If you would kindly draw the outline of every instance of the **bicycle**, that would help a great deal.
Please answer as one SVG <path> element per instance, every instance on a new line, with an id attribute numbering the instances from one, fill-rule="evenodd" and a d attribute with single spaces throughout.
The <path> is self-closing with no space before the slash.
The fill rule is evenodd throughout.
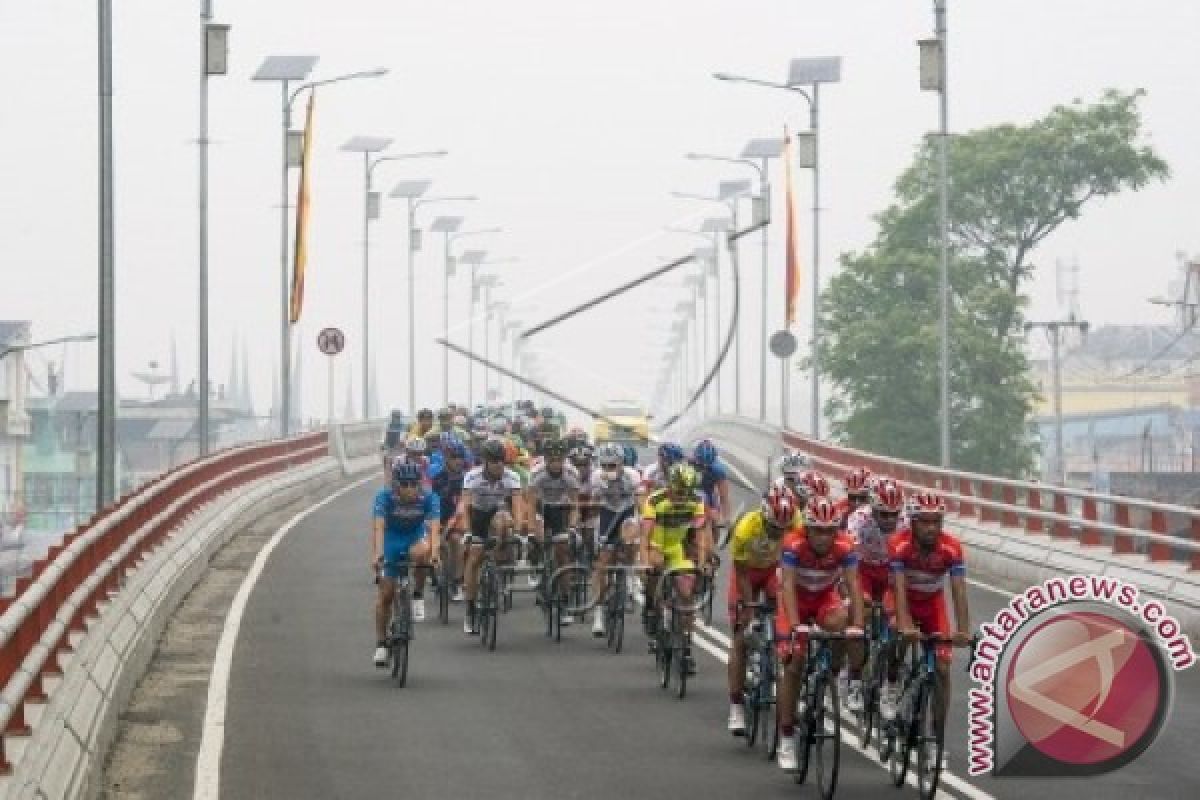
<path id="1" fill-rule="evenodd" d="M 407 558 L 389 564 L 397 569 L 398 573 L 395 582 L 385 645 L 388 651 L 388 659 L 391 676 L 397 688 L 403 688 L 406 683 L 409 660 L 409 643 L 414 639 L 412 582 L 411 572 L 415 570 L 424 570 L 433 571 L 433 567 L 426 565 L 412 565 Z M 380 575 L 384 565 L 381 562 Z"/>
<path id="2" fill-rule="evenodd" d="M 692 656 L 692 632 L 684 627 L 685 614 L 696 612 L 695 606 L 685 609 L 679 607 L 675 599 L 676 592 L 674 579 L 684 574 L 690 574 L 698 577 L 696 584 L 697 590 L 703 590 L 704 576 L 700 570 L 693 568 L 669 570 L 660 575 L 659 588 L 659 601 L 653 611 L 649 612 L 648 624 L 652 631 L 658 678 L 661 688 L 669 690 L 673 672 L 676 678 L 676 694 L 679 699 L 685 699 Z M 669 622 L 664 622 L 665 611 L 664 606 L 670 606 Z M 664 583 L 668 587 L 664 592 Z"/>
<path id="3" fill-rule="evenodd" d="M 879 704 L 883 679 L 887 670 L 888 655 L 894 636 L 892 629 L 882 604 L 875 601 L 868 602 L 866 617 L 866 650 L 862 675 L 863 709 L 856 714 L 860 728 L 860 745 L 864 748 L 869 747 L 876 725 L 880 719 Z"/>
<path id="4" fill-rule="evenodd" d="M 778 723 L 777 714 L 771 714 L 776 704 L 776 678 L 778 671 L 774 632 L 774 604 L 769 601 L 746 603 L 741 606 L 754 611 L 754 619 L 747 625 L 744 636 L 746 656 L 746 670 L 743 686 L 743 705 L 746 721 L 746 741 L 748 747 L 752 748 L 757 744 L 760 730 L 765 740 L 768 760 L 775 757 L 778 744 Z"/>
<path id="5" fill-rule="evenodd" d="M 896 787 L 903 785 L 908 773 L 912 751 L 917 750 L 916 771 L 919 795 L 924 800 L 930 800 L 936 793 L 941 774 L 944 749 L 944 727 L 936 724 L 936 711 L 944 688 L 937 675 L 936 664 L 936 644 L 953 644 L 953 637 L 944 635 L 922 635 L 917 638 L 921 646 L 919 655 L 915 647 L 910 649 L 910 663 L 904 673 L 896 720 L 881 727 L 881 760 L 888 760 L 891 778 Z M 978 638 L 974 636 L 966 646 L 972 647 L 972 659 Z"/>
<path id="6" fill-rule="evenodd" d="M 842 632 L 828 632 L 817 626 L 798 626 L 793 629 L 791 637 L 794 648 L 797 633 L 805 633 L 807 637 L 807 653 L 805 673 L 797 695 L 801 708 L 795 726 L 794 738 L 796 743 L 797 770 L 794 776 L 795 783 L 803 783 L 806 779 L 810 763 L 810 755 L 814 748 L 817 771 L 817 787 L 824 800 L 830 800 L 836 790 L 840 762 L 841 724 L 837 679 L 833 671 L 832 641 L 861 638 L 861 634 L 849 634 Z"/>
<path id="7" fill-rule="evenodd" d="M 439 609 L 438 614 L 439 622 L 445 626 L 449 621 L 449 608 L 455 580 L 455 568 L 449 547 L 448 536 L 443 536 L 439 544 L 440 560 L 440 569 L 436 572 L 436 577 Z"/>
<path id="8" fill-rule="evenodd" d="M 498 616 L 502 601 L 501 596 L 501 568 L 497 561 L 496 552 L 501 545 L 500 539 L 491 536 L 485 541 L 482 563 L 480 569 L 476 608 L 476 622 L 480 627 L 480 644 L 490 651 L 494 651 L 496 647 Z M 509 547 L 510 543 L 506 538 L 504 545 Z"/>
<path id="9" fill-rule="evenodd" d="M 607 647 L 617 654 L 622 653 L 625 617 L 628 601 L 628 564 L 618 563 L 609 567 L 605 601 L 605 617 L 607 637 Z"/>

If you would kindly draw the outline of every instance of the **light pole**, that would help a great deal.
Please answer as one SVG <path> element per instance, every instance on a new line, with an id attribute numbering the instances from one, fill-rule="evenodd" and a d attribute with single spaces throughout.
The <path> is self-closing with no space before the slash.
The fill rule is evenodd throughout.
<path id="1" fill-rule="evenodd" d="M 935 22 L 935 38 L 918 41 L 920 56 L 920 85 L 922 90 L 939 92 L 939 241 L 940 349 L 940 442 L 941 466 L 949 468 L 951 462 L 950 441 L 949 352 L 949 288 L 948 270 L 949 248 L 947 143 L 948 136 L 947 33 L 945 0 L 934 0 Z"/>
<path id="2" fill-rule="evenodd" d="M 1065 319 L 1041 322 L 1026 321 L 1024 327 L 1026 332 L 1038 327 L 1045 330 L 1052 349 L 1052 373 L 1055 422 L 1055 461 L 1053 475 L 1059 485 L 1066 485 L 1066 473 L 1063 442 L 1061 365 L 1060 351 L 1061 341 L 1061 332 L 1066 329 L 1078 329 L 1085 337 L 1090 327 L 1087 321 L 1079 320 L 1072 314 Z"/>
<path id="3" fill-rule="evenodd" d="M 202 63 L 199 105 L 198 167 L 198 258 L 199 262 L 198 353 L 198 423 L 199 455 L 208 455 L 210 445 L 209 354 L 208 203 L 208 171 L 209 121 L 208 107 L 210 75 L 223 75 L 227 73 L 228 25 L 212 23 L 212 0 L 201 0 L 201 27 Z"/>
<path id="4" fill-rule="evenodd" d="M 478 277 L 477 283 L 483 290 L 482 306 L 484 311 L 483 319 L 484 344 L 483 357 L 486 361 L 490 359 L 490 327 L 493 305 L 491 299 L 491 290 L 501 283 L 500 276 L 493 274 Z M 489 406 L 490 370 L 486 366 L 484 370 L 483 393 L 483 404 L 485 408 Z"/>
<path id="5" fill-rule="evenodd" d="M 112 96 L 112 15 L 111 0 L 100 0 L 98 8 L 98 133 L 100 156 L 99 160 L 98 193 L 98 325 L 99 331 L 96 502 L 97 512 L 115 498 L 115 424 L 116 402 L 115 378 L 114 237 Z"/>
<path id="6" fill-rule="evenodd" d="M 468 326 L 468 339 L 467 350 L 474 355 L 474 306 L 479 298 L 479 290 L 483 284 L 478 272 L 479 267 L 517 262 L 517 258 L 510 258 L 487 260 L 487 251 L 481 250 L 467 250 L 459 260 L 471 267 L 470 274 L 470 287 L 467 318 Z M 474 408 L 475 402 L 473 375 L 475 360 L 467 358 L 468 396 L 468 406 Z"/>
<path id="7" fill-rule="evenodd" d="M 812 225 L 813 229 L 812 266 L 813 279 L 811 361 L 812 365 L 811 408 L 810 428 L 814 438 L 820 438 L 820 372 L 818 352 L 820 330 L 818 318 L 820 269 L 820 174 L 818 153 L 819 139 L 819 90 L 821 84 L 840 82 L 841 57 L 836 57 L 793 59 L 790 64 L 788 81 L 783 84 L 724 73 L 715 73 L 714 77 L 719 80 L 745 83 L 794 92 L 806 99 L 810 114 L 810 130 L 807 139 L 800 139 L 800 166 L 810 168 L 813 176 Z M 786 370 L 785 359 L 785 382 L 790 383 L 790 374 Z"/>
<path id="8" fill-rule="evenodd" d="M 449 280 L 454 274 L 456 263 L 452 250 L 454 242 L 462 238 L 483 235 L 487 235 L 502 232 L 503 228 L 498 227 L 447 233 L 444 243 L 444 282 L 443 305 L 443 323 L 444 335 L 449 338 Z M 448 404 L 449 368 L 448 364 L 449 348 L 443 347 L 443 405 Z M 471 364 L 468 359 L 468 370 Z M 474 266 L 471 273 L 474 274 Z"/>
<path id="9" fill-rule="evenodd" d="M 760 324 L 760 375 L 759 420 L 765 423 L 768 388 L 767 355 L 769 349 L 768 335 L 769 235 L 769 225 L 763 225 L 761 233 L 762 262 Z M 769 178 L 769 160 L 783 155 L 784 139 L 752 139 L 747 143 L 741 154 L 744 159 L 758 158 L 762 161 L 761 212 L 756 216 L 755 223 L 769 219 L 771 214 L 771 198 Z"/>
<path id="10" fill-rule="evenodd" d="M 362 255 L 362 368 L 364 378 L 362 388 L 362 417 L 365 421 L 369 416 L 370 335 L 369 318 L 369 254 L 370 222 L 380 216 L 381 209 L 378 194 L 372 191 L 374 169 L 382 163 L 417 158 L 435 158 L 447 155 L 445 150 L 386 155 L 372 158 L 372 154 L 384 151 L 393 142 L 390 138 L 367 136 L 354 136 L 341 147 L 342 151 L 363 153 L 364 170 L 364 201 Z"/>
<path id="11" fill-rule="evenodd" d="M 280 253 L 281 285 L 280 307 L 281 315 L 281 337 L 280 432 L 282 437 L 289 435 L 290 415 L 291 344 L 290 339 L 288 244 L 289 224 L 288 219 L 289 169 L 300 165 L 302 134 L 291 131 L 291 114 L 295 101 L 301 93 L 326 85 L 359 79 L 380 77 L 387 74 L 387 69 L 383 68 L 346 74 L 327 79 L 302 83 L 293 91 L 289 92 L 290 84 L 297 81 L 305 81 L 318 57 L 306 56 L 272 56 L 265 59 L 251 79 L 261 81 L 275 81 L 281 83 L 282 107 L 281 200 L 280 207 L 281 222 Z"/>

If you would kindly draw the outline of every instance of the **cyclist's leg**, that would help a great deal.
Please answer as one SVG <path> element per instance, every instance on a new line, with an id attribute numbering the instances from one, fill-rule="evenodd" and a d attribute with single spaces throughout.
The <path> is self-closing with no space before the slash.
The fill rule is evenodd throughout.
<path id="1" fill-rule="evenodd" d="M 480 568 L 485 544 L 489 535 L 492 519 L 496 512 L 470 509 L 470 529 L 471 539 L 470 546 L 467 551 L 464 575 L 465 593 L 468 611 L 468 619 L 473 616 L 477 598 Z"/>
<path id="2" fill-rule="evenodd" d="M 602 595 L 607 579 L 607 568 L 614 560 L 615 549 L 621 542 L 621 528 L 625 515 L 601 509 L 597 529 L 597 544 L 591 579 L 591 598 L 597 601 Z M 595 613 L 601 613 L 597 604 Z"/>
<path id="3" fill-rule="evenodd" d="M 431 562 L 432 553 L 430 540 L 426 534 L 411 545 L 408 551 L 409 562 L 414 566 L 428 566 Z M 415 569 L 413 577 L 413 597 L 419 599 L 423 597 L 427 569 Z"/>
<path id="4" fill-rule="evenodd" d="M 776 642 L 777 654 L 783 666 L 778 689 L 777 710 L 779 721 L 779 735 L 789 739 L 794 733 L 796 704 L 806 665 L 807 637 L 800 634 L 793 643 L 790 623 L 783 602 L 779 602 L 776 612 Z M 796 603 L 799 619 L 795 624 L 805 624 L 812 618 L 816 608 L 808 593 L 796 591 Z"/>
<path id="5" fill-rule="evenodd" d="M 385 563 L 384 572 L 378 580 L 375 610 L 375 627 L 378 646 L 383 646 L 387 638 L 387 630 L 395 588 L 395 581 L 393 577 L 387 576 L 388 568 Z"/>
<path id="6" fill-rule="evenodd" d="M 910 603 L 910 610 L 915 626 L 925 635 L 950 635 L 950 628 L 944 595 L 940 593 L 934 597 L 922 602 Z M 941 692 L 937 697 L 936 718 L 939 730 L 943 729 L 951 689 L 950 680 L 950 666 L 953 655 L 952 644 L 939 642 L 936 646 L 936 670 Z"/>
<path id="7" fill-rule="evenodd" d="M 860 584 L 866 606 L 864 612 L 869 617 L 871 602 L 882 602 L 883 596 L 886 591 L 888 576 L 886 567 L 879 568 L 860 565 L 859 573 Z M 847 648 L 849 655 L 849 676 L 851 681 L 860 680 L 866 657 L 866 646 L 864 640 L 856 640 L 847 643 Z"/>

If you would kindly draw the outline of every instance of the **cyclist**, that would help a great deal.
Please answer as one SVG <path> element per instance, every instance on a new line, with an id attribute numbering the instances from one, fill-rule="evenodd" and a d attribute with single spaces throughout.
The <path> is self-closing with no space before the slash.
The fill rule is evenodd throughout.
<path id="1" fill-rule="evenodd" d="M 407 438 L 419 437 L 423 438 L 434 426 L 434 416 L 431 409 L 425 408 L 418 412 L 416 421 L 409 429 L 407 433 Z"/>
<path id="2" fill-rule="evenodd" d="M 423 488 L 429 489 L 429 469 L 430 465 L 427 448 L 424 438 L 414 436 L 408 438 L 405 443 L 404 452 L 396 457 L 392 464 L 403 463 L 412 464 L 418 468 Z"/>
<path id="3" fill-rule="evenodd" d="M 844 529 L 854 542 L 859 559 L 859 578 L 864 600 L 883 604 L 890 614 L 892 607 L 890 584 L 888 547 L 890 538 L 896 530 L 904 499 L 902 491 L 894 481 L 886 479 L 875 482 L 870 495 L 870 503 L 859 507 L 851 513 Z M 865 658 L 865 650 L 862 642 L 849 642 L 850 657 L 849 678 L 846 694 L 846 706 L 853 712 L 861 711 L 863 703 L 861 673 Z"/>
<path id="4" fill-rule="evenodd" d="M 666 488 L 666 480 L 670 467 L 685 460 L 685 453 L 679 445 L 673 442 L 664 442 L 659 445 L 657 452 L 657 461 L 643 469 L 643 489 L 647 494 L 651 492 Z"/>
<path id="5" fill-rule="evenodd" d="M 731 552 L 734 569 L 727 592 L 730 626 L 734 633 L 728 668 L 728 685 L 730 700 L 728 729 L 735 736 L 745 735 L 745 718 L 743 704 L 743 687 L 745 672 L 745 628 L 753 618 L 753 611 L 742 606 L 742 602 L 752 602 L 761 594 L 766 602 L 774 603 L 778 592 L 778 567 L 784 534 L 791 530 L 802 531 L 802 522 L 798 523 L 799 505 L 796 496 L 788 488 L 772 487 L 763 498 L 760 509 L 746 514 L 736 523 L 731 540 Z"/>
<path id="6" fill-rule="evenodd" d="M 597 459 L 600 469 L 593 473 L 587 490 L 598 507 L 598 520 L 595 544 L 595 557 L 591 582 L 592 598 L 600 598 L 606 582 L 608 568 L 615 552 L 628 557 L 628 549 L 636 545 L 638 528 L 637 517 L 637 504 L 641 478 L 636 470 L 625 465 L 625 450 L 616 443 L 606 443 L 597 450 Z M 593 636 L 601 637 L 605 636 L 605 609 L 598 603 L 593 610 Z"/>
<path id="7" fill-rule="evenodd" d="M 807 640 L 803 634 L 798 635 L 793 649 L 791 635 L 794 628 L 813 621 L 826 632 L 840 632 L 847 629 L 847 624 L 861 629 L 863 614 L 862 598 L 857 575 L 858 558 L 852 540 L 838 529 L 838 517 L 835 506 L 828 498 L 818 496 L 811 499 L 805 511 L 804 530 L 786 538 L 781 555 L 781 590 L 782 608 L 776 613 L 780 656 L 785 663 L 779 695 L 780 738 L 777 763 L 786 771 L 794 771 L 797 767 L 795 743 L 793 739 L 797 695 L 806 672 Z M 848 611 L 837 587 L 840 578 L 849 588 L 850 607 Z M 835 648 L 834 673 L 839 668 L 842 648 Z"/>
<path id="8" fill-rule="evenodd" d="M 797 452 L 791 452 L 783 455 L 780 459 L 778 465 L 779 476 L 773 481 L 772 486 L 783 486 L 792 490 L 803 501 L 803 491 L 800 485 L 800 478 L 809 467 L 809 462 L 806 456 Z"/>
<path id="9" fill-rule="evenodd" d="M 467 517 L 470 538 L 464 575 L 467 610 L 464 621 L 464 633 L 477 636 L 476 615 L 476 601 L 480 568 L 485 544 L 494 533 L 511 529 L 513 522 L 523 520 L 519 478 L 513 471 L 505 467 L 505 448 L 500 440 L 492 439 L 485 442 L 480 449 L 482 464 L 466 473 L 459 503 L 458 518 Z"/>
<path id="10" fill-rule="evenodd" d="M 651 494 L 644 503 L 641 542 L 642 563 L 647 565 L 644 619 L 648 622 L 652 616 L 662 618 L 658 608 L 660 578 L 665 570 L 668 574 L 675 570 L 693 570 L 696 564 L 686 556 L 687 540 L 693 537 L 698 539 L 700 562 L 704 563 L 712 549 L 712 533 L 702 497 L 699 492 L 699 476 L 690 464 L 683 462 L 672 466 L 667 477 L 668 487 Z M 694 589 L 693 575 L 679 575 L 674 581 L 681 600 L 689 606 Z M 690 672 L 695 672 L 695 663 L 688 651 L 683 656 Z M 683 619 L 684 625 L 690 631 L 693 621 L 692 612 L 685 612 Z M 653 652 L 654 642 L 652 638 L 649 644 Z"/>
<path id="11" fill-rule="evenodd" d="M 544 464 L 533 474 L 526 492 L 526 501 L 533 518 L 532 522 L 538 551 L 530 561 L 538 564 L 538 557 L 551 558 L 549 545 L 553 545 L 553 558 L 558 565 L 568 562 L 567 541 L 570 533 L 579 523 L 579 496 L 581 488 L 578 475 L 574 467 L 565 462 L 566 446 L 560 439 L 546 442 Z M 537 586 L 540 576 L 531 573 L 528 578 L 530 586 Z M 563 612 L 562 624 L 571 624 L 570 614 Z"/>
<path id="12" fill-rule="evenodd" d="M 568 449 L 568 460 L 576 471 L 580 484 L 581 489 L 591 485 L 593 475 L 594 449 L 587 444 L 572 446 L 570 442 L 563 440 Z M 594 502 L 589 492 L 582 492 L 579 499 L 580 509 L 580 527 L 584 534 L 585 546 L 590 547 L 592 542 L 589 538 L 589 532 L 595 530 L 598 507 Z"/>
<path id="13" fill-rule="evenodd" d="M 808 503 L 817 497 L 824 497 L 828 498 L 830 494 L 830 486 L 828 480 L 821 474 L 814 470 L 809 470 L 800 475 L 800 483 L 803 487 Z"/>
<path id="14" fill-rule="evenodd" d="M 467 450 L 461 442 L 453 441 L 444 447 L 444 466 L 431 480 L 433 492 L 439 497 L 442 530 L 449 547 L 450 563 L 455 566 L 455 578 L 452 590 L 452 601 L 462 603 L 463 596 L 461 584 L 463 569 L 462 528 L 453 524 L 463 489 L 467 462 Z"/>
<path id="15" fill-rule="evenodd" d="M 390 486 L 380 489 L 373 502 L 372 567 L 379 576 L 375 613 L 377 646 L 373 656 L 376 667 L 386 667 L 388 656 L 386 639 L 391 607 L 400 564 L 406 561 L 415 566 L 438 562 L 440 506 L 437 495 L 422 488 L 420 471 L 414 464 L 401 463 L 393 466 Z M 424 595 L 424 571 L 417 571 L 414 581 L 413 618 L 417 621 L 425 620 Z"/>
<path id="16" fill-rule="evenodd" d="M 732 505 L 730 499 L 728 474 L 726 468 L 719 458 L 717 449 L 710 439 L 702 439 L 694 448 L 692 463 L 699 473 L 701 489 L 709 515 L 712 520 L 714 529 L 728 529 L 730 520 L 729 515 Z"/>
<path id="17" fill-rule="evenodd" d="M 870 487 L 872 474 L 870 470 L 860 467 L 849 472 L 844 479 L 845 497 L 837 503 L 843 529 L 845 529 L 849 517 L 855 510 L 869 502 Z"/>
<path id="18" fill-rule="evenodd" d="M 955 610 L 955 630 L 952 635 L 953 645 L 966 646 L 970 641 L 965 558 L 961 541 L 943 529 L 945 502 L 939 495 L 929 491 L 917 493 L 910 498 L 908 510 L 911 528 L 902 530 L 893 537 L 889 545 L 890 566 L 894 582 L 897 627 L 906 642 L 914 641 L 918 630 L 927 635 L 951 635 L 943 589 L 948 574 Z M 949 667 L 952 660 L 952 644 L 940 643 L 936 647 L 937 673 L 941 689 L 936 708 L 936 723 L 941 730 L 951 689 Z M 880 706 L 881 716 L 890 720 L 895 718 L 899 690 L 895 683 L 896 669 L 903 652 L 889 664 L 888 681 L 881 692 Z"/>

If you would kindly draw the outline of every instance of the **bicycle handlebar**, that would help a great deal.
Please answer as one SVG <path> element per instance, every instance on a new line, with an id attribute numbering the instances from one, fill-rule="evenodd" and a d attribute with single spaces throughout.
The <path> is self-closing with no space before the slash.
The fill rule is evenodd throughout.
<path id="1" fill-rule="evenodd" d="M 794 641 L 802 634 L 813 640 L 860 640 L 865 638 L 865 632 L 861 631 L 851 632 L 830 632 L 814 625 L 793 626 L 789 637 Z"/>

